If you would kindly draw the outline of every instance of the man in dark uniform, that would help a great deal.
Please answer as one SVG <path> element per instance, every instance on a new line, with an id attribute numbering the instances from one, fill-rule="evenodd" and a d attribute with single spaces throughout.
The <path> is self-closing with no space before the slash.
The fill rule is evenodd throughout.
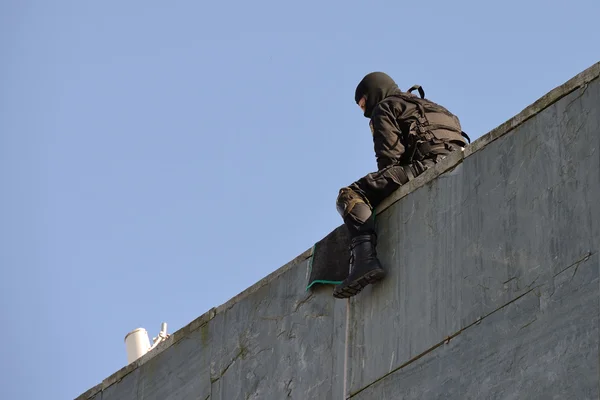
<path id="1" fill-rule="evenodd" d="M 448 155 L 451 151 L 461 151 L 467 143 L 458 118 L 443 107 L 424 98 L 424 91 L 418 86 L 414 86 L 407 92 L 402 92 L 391 77 L 381 72 L 374 72 L 365 76 L 356 88 L 355 101 L 363 111 L 365 117 L 369 118 L 378 170 L 341 189 L 336 202 L 337 209 L 349 230 L 351 238 L 350 274 L 342 283 L 335 287 L 333 295 L 337 298 L 346 298 L 356 295 L 366 286 L 384 278 L 386 273 L 376 255 L 377 236 L 375 231 L 373 209 L 400 187 L 416 177 Z M 415 88 L 419 91 L 420 97 L 411 93 Z"/>

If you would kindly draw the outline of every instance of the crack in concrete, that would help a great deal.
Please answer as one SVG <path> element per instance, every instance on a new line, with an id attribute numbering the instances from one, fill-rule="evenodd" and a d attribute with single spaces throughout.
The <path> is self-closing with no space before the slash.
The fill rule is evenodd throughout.
<path id="1" fill-rule="evenodd" d="M 594 254 L 593 252 L 589 251 L 585 256 L 571 264 L 557 273 L 553 275 L 553 279 L 554 278 L 566 271 L 574 266 L 576 266 L 576 270 L 577 269 L 580 263 L 588 261 L 590 257 Z"/>
<path id="2" fill-rule="evenodd" d="M 529 290 L 531 288 L 540 277 L 540 275 L 538 275 L 530 284 L 526 286 Z"/>
<path id="3" fill-rule="evenodd" d="M 291 311 L 288 312 L 282 315 L 269 316 L 269 315 L 258 317 L 264 321 L 275 321 L 277 329 L 279 327 L 279 323 L 288 317 L 294 314 L 304 305 L 308 303 L 315 297 L 315 293 L 311 292 L 304 298 L 296 302 Z M 318 313 L 316 314 L 307 314 L 303 317 L 310 318 L 318 318 L 326 316 L 326 315 Z M 298 323 L 293 323 L 290 329 L 290 334 L 289 338 L 293 338 L 291 331 Z M 277 339 L 278 338 L 289 330 L 284 330 L 276 334 Z"/>
<path id="4" fill-rule="evenodd" d="M 532 324 L 536 321 L 537 321 L 537 317 L 535 318 L 531 321 L 523 326 L 518 330 L 520 330 L 524 329 Z"/>
<path id="5" fill-rule="evenodd" d="M 291 398 L 291 394 L 293 389 L 292 389 L 291 385 L 293 381 L 293 378 L 289 378 L 291 379 L 287 382 L 285 389 L 287 392 L 287 398 Z"/>
<path id="6" fill-rule="evenodd" d="M 263 353 L 264 352 L 269 351 L 273 352 L 274 350 L 275 349 L 271 347 L 269 348 L 263 349 L 259 351 L 254 354 L 251 355 L 250 358 L 254 358 Z"/>
<path id="7" fill-rule="evenodd" d="M 314 296 L 314 292 L 310 292 L 310 294 L 302 300 L 298 301 L 293 310 L 293 313 L 297 312 L 298 309 L 304 304 L 305 304 L 311 300 Z"/>
<path id="8" fill-rule="evenodd" d="M 279 337 L 287 332 L 287 330 L 284 330 L 280 332 L 276 335 L 276 338 L 280 338 Z"/>
<path id="9" fill-rule="evenodd" d="M 511 277 L 511 278 L 503 282 L 503 284 L 506 284 L 516 279 L 518 279 L 518 277 Z"/>
<path id="10" fill-rule="evenodd" d="M 232 359 L 219 374 L 216 378 L 211 377 L 211 386 L 222 378 L 229 368 L 240 358 L 244 356 L 244 349 L 242 348 L 241 347 L 239 351 Z"/>
<path id="11" fill-rule="evenodd" d="M 321 379 L 317 381 L 308 388 L 303 394 L 303 398 L 315 398 L 320 396 L 313 396 L 309 397 L 307 395 L 316 389 L 318 393 L 322 393 L 318 389 L 325 383 L 329 381 L 329 378 L 324 378 L 326 379 Z"/>
<path id="12" fill-rule="evenodd" d="M 574 102 L 578 100 L 584 95 L 588 88 L 589 84 L 590 83 L 586 83 L 579 87 L 579 91 L 578 95 L 565 106 L 565 113 L 564 111 L 565 115 L 567 110 L 568 112 L 571 106 L 572 106 Z"/>
<path id="13" fill-rule="evenodd" d="M 414 199 L 411 204 L 411 210 L 407 218 L 402 222 L 404 225 L 408 223 L 414 215 L 415 213 L 415 204 Z"/>
<path id="14" fill-rule="evenodd" d="M 546 297 L 550 298 L 555 294 L 556 288 L 554 282 L 554 278 L 555 278 L 565 272 L 571 268 L 575 266 L 575 270 L 569 281 L 570 281 L 574 278 L 580 264 L 589 260 L 589 259 L 594 253 L 590 251 L 586 254 L 586 255 L 581 258 L 552 276 L 552 280 L 548 282 L 550 287 L 551 287 L 552 292 Z"/>
<path id="15" fill-rule="evenodd" d="M 508 181 L 507 186 L 510 185 L 514 185 L 518 180 L 520 177 L 522 169 L 523 171 L 523 166 L 526 160 L 523 160 L 519 165 L 517 170 L 516 177 L 512 180 Z M 534 152 L 534 156 L 537 152 L 537 150 L 539 146 L 537 146 L 535 151 Z M 502 182 L 500 182 L 496 187 L 500 186 Z M 535 157 L 531 157 L 532 160 Z"/>

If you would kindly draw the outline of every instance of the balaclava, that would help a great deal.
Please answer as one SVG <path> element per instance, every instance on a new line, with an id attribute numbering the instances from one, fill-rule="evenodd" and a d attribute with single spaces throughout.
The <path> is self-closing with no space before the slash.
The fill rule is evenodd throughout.
<path id="1" fill-rule="evenodd" d="M 378 103 L 395 92 L 399 90 L 398 86 L 390 76 L 382 72 L 373 72 L 366 75 L 357 86 L 355 93 L 355 101 L 358 105 L 359 100 L 365 95 L 367 96 L 364 115 L 365 117 L 370 118 L 375 107 Z"/>

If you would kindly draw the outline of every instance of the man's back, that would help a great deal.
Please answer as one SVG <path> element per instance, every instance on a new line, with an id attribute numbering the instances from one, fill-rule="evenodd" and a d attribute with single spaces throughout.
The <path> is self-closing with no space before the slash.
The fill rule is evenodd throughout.
<path id="1" fill-rule="evenodd" d="M 467 144 L 461 134 L 462 130 L 459 119 L 444 107 L 427 99 L 420 98 L 412 94 L 396 90 L 375 106 L 371 115 L 371 125 L 373 134 L 374 148 L 379 169 L 397 163 L 405 165 L 416 159 L 428 158 L 432 150 L 425 147 L 424 143 L 431 145 L 438 145 L 446 142 L 455 144 L 460 147 Z"/>

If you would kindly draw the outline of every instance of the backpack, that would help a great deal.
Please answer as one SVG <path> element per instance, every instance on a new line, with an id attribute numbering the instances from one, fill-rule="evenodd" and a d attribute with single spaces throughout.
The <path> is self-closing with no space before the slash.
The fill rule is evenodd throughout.
<path id="1" fill-rule="evenodd" d="M 455 126 L 444 124 L 444 119 L 450 118 L 456 121 L 456 125 L 461 126 L 456 116 L 440 105 L 425 99 L 425 93 L 423 88 L 419 85 L 414 85 L 406 91 L 411 95 L 400 95 L 403 99 L 416 105 L 422 115 L 419 119 L 420 124 L 423 128 L 428 127 L 428 129 L 423 129 L 425 135 L 428 140 L 432 139 L 430 135 L 441 140 L 450 138 L 446 136 L 439 137 L 430 131 L 441 128 L 454 131 L 467 139 L 468 143 L 472 143 L 469 137 L 461 128 L 460 132 Z M 420 98 L 419 98 L 412 94 L 415 89 L 419 92 Z M 432 121 L 428 120 L 432 113 L 434 117 Z M 437 114 L 442 114 L 443 116 L 441 119 Z"/>
<path id="2" fill-rule="evenodd" d="M 425 98 L 425 93 L 423 88 L 419 85 L 414 85 L 406 92 L 396 93 L 392 96 L 396 96 L 407 102 L 414 104 L 418 111 L 416 129 L 409 132 L 410 146 L 411 150 L 406 155 L 405 162 L 420 161 L 424 159 L 430 154 L 435 154 L 444 149 L 448 149 L 452 142 L 460 142 L 462 147 L 471 141 L 469 137 L 462 129 L 458 118 L 444 107 Z M 415 90 L 419 92 L 420 98 L 411 93 Z"/>

